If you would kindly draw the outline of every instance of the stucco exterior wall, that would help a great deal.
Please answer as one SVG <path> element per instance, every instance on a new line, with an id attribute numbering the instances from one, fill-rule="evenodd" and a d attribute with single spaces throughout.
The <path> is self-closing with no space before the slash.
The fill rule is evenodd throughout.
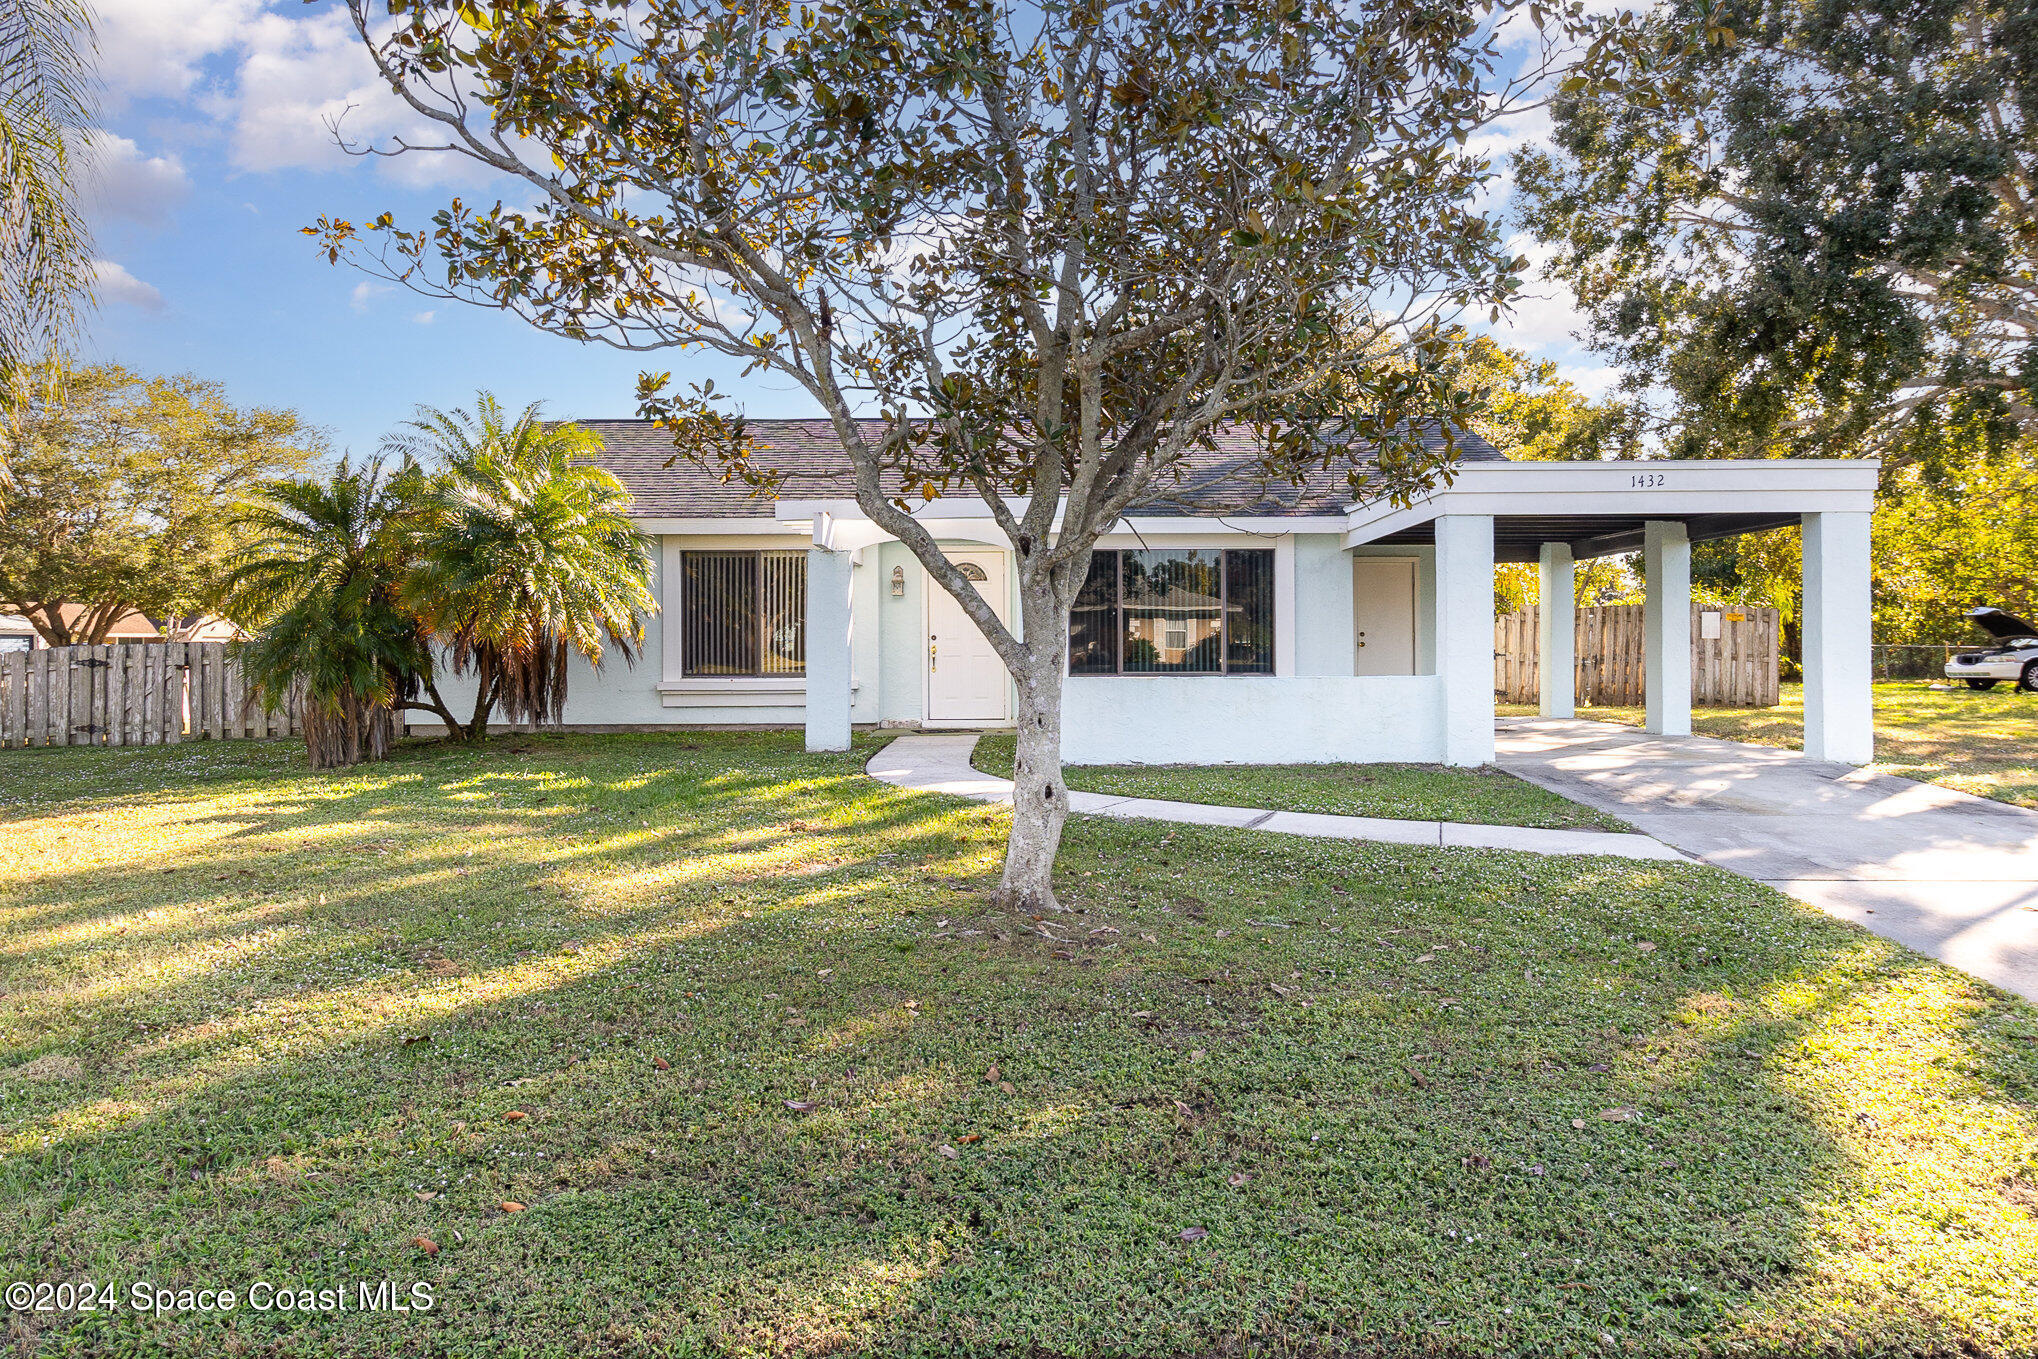
<path id="1" fill-rule="evenodd" d="M 1437 674 L 1436 593 L 1437 584 L 1435 550 L 1433 546 L 1423 545 L 1412 549 L 1417 558 L 1417 655 L 1416 666 L 1418 673 Z"/>
<path id="2" fill-rule="evenodd" d="M 1353 576 L 1349 555 L 1343 551 L 1339 534 L 1307 534 L 1294 537 L 1294 674 L 1302 676 L 1350 676 L 1353 668 L 1354 640 Z"/>
<path id="3" fill-rule="evenodd" d="M 1435 762 L 1443 750 L 1442 685 L 1435 676 L 1081 677 L 1069 679 L 1064 706 L 1064 759 L 1072 764 Z"/>
<path id="4" fill-rule="evenodd" d="M 800 726 L 805 720 L 804 703 L 792 694 L 775 703 L 712 702 L 712 695 L 688 694 L 682 706 L 669 706 L 659 683 L 679 680 L 675 651 L 669 655 L 666 645 L 667 609 L 678 605 L 677 556 L 693 540 L 714 548 L 734 545 L 727 536 L 705 541 L 670 535 L 655 540 L 653 589 L 660 611 L 645 620 L 645 639 L 635 666 L 628 666 L 612 650 L 598 673 L 577 655 L 569 657 L 568 696 L 562 721 L 567 726 L 714 726 L 727 725 Z M 859 724 L 879 722 L 879 679 L 883 668 L 879 579 L 873 564 L 879 550 L 867 548 L 852 571 L 850 651 L 852 694 L 851 721 Z M 474 698 L 473 679 L 452 676 L 443 666 L 438 686 L 457 715 L 470 713 Z M 421 729 L 438 722 L 424 713 L 412 712 L 411 724 Z M 801 548 L 803 539 L 768 542 L 774 548 Z"/>
<path id="5" fill-rule="evenodd" d="M 874 724 L 879 721 L 881 695 L 883 602 L 881 578 L 875 548 L 867 548 L 856 554 L 851 583 L 851 635 L 852 723 Z"/>
<path id="6" fill-rule="evenodd" d="M 875 619 L 879 696 L 877 720 L 896 723 L 919 722 L 923 713 L 922 650 L 924 643 L 925 590 L 929 583 L 918 560 L 904 543 L 884 542 L 873 550 L 876 560 L 875 578 L 881 587 L 874 614 L 864 615 Z M 890 592 L 893 569 L 902 570 L 904 594 L 895 598 Z"/>
<path id="7" fill-rule="evenodd" d="M 634 666 L 626 665 L 618 652 L 610 648 L 599 672 L 576 654 L 569 655 L 567 697 L 563 720 L 567 725 L 654 725 L 672 722 L 672 712 L 662 706 L 656 689 L 661 673 L 665 618 L 665 583 L 662 572 L 654 573 L 653 592 L 661 604 L 660 612 L 645 619 L 645 638 Z M 441 655 L 436 685 L 455 714 L 464 720 L 472 711 L 476 693 L 473 678 L 454 676 Z M 414 710 L 407 715 L 411 726 L 421 732 L 444 730 L 436 715 Z M 749 720 L 784 723 L 786 709 L 777 709 L 769 716 Z"/>
<path id="8" fill-rule="evenodd" d="M 1442 746 L 1440 687 L 1434 675 L 1353 678 L 1352 558 L 1335 534 L 1302 534 L 1293 538 L 1291 619 L 1293 672 L 1269 677 L 1164 676 L 1071 678 L 1068 686 L 1067 757 L 1071 762 L 1300 762 L 1437 759 Z M 849 654 L 853 723 L 916 723 L 922 718 L 927 577 L 908 548 L 894 541 L 863 548 L 851 572 Z M 696 540 L 671 535 L 661 540 L 654 589 L 662 611 L 647 620 L 643 650 L 633 668 L 613 655 L 598 674 L 578 657 L 571 658 L 565 724 L 576 726 L 802 725 L 805 702 L 795 693 L 769 704 L 717 703 L 695 691 L 676 707 L 658 690 L 678 652 L 666 650 L 667 605 L 676 607 L 678 553 Z M 1391 555 L 1418 555 L 1417 645 L 1420 668 L 1433 669 L 1433 566 L 1428 549 L 1400 548 Z M 472 707 L 473 683 L 447 675 L 439 686 L 457 713 Z M 809 667 L 827 639 L 809 634 Z M 903 594 L 891 595 L 893 568 L 902 568 Z M 732 547 L 732 539 L 698 540 L 703 547 Z"/>

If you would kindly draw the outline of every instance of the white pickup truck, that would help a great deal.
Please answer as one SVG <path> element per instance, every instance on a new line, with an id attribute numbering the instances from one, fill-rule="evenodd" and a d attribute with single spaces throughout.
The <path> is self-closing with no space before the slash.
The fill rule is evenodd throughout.
<path id="1" fill-rule="evenodd" d="M 1978 627 L 1989 634 L 1996 644 L 1987 649 L 1955 655 L 1945 664 L 1944 673 L 1948 679 L 1964 681 L 1970 689 L 1989 690 L 2000 681 L 2015 681 L 2023 690 L 2038 690 L 2038 629 L 2023 619 L 1994 608 L 1984 607 L 1972 610 L 1966 616 Z"/>

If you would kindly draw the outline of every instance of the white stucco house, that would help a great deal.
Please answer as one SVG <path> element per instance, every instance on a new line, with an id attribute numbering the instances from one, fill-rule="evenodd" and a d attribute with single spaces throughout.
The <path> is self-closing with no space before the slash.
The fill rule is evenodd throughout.
<path id="1" fill-rule="evenodd" d="M 1863 764 L 1872 757 L 1869 651 L 1869 525 L 1878 468 L 1863 460 L 1511 463 L 1477 440 L 1464 440 L 1455 481 L 1412 507 L 1354 504 L 1343 475 L 1269 494 L 1247 514 L 1199 509 L 1199 495 L 1245 465 L 1245 447 L 1202 458 L 1168 503 L 1137 514 L 1104 539 L 1073 621 L 1064 754 L 1071 763 L 1400 761 L 1482 764 L 1494 756 L 1493 577 L 1495 562 L 1540 562 L 1543 600 L 1568 600 L 1574 561 L 1639 550 L 1646 554 L 1648 728 L 1672 735 L 1690 730 L 1689 557 L 1691 542 L 1803 523 L 1806 749 L 1816 757 Z M 818 420 L 752 420 L 760 464 L 792 471 L 772 501 L 671 458 L 669 435 L 643 422 L 594 420 L 608 468 L 633 492 L 638 525 L 658 543 L 660 613 L 649 621 L 644 659 L 571 675 L 565 723 L 581 726 L 802 725 L 810 748 L 845 749 L 856 725 L 992 728 L 1011 723 L 1011 682 L 977 629 L 904 547 L 867 520 L 849 494 L 829 426 Z M 942 498 L 919 515 L 997 610 L 1015 617 L 1011 551 L 980 502 Z M 1566 610 L 1545 608 L 1543 712 L 1569 717 L 1572 631 Z"/>

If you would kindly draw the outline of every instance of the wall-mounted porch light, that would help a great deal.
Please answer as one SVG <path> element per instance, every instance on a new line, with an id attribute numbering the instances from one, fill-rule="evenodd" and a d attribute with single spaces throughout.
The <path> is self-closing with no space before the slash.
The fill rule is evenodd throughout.
<path id="1" fill-rule="evenodd" d="M 902 566 L 895 566 L 891 574 L 891 593 L 893 597 L 902 597 L 905 593 L 905 574 Z"/>

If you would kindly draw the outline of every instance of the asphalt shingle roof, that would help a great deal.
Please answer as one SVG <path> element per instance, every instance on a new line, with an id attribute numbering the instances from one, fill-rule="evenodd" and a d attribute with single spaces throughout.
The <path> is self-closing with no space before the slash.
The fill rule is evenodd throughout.
<path id="1" fill-rule="evenodd" d="M 674 452 L 669 432 L 642 420 L 595 419 L 576 422 L 601 436 L 605 450 L 598 463 L 616 476 L 635 498 L 634 513 L 642 517 L 772 519 L 773 503 L 739 481 L 725 482 L 684 458 L 666 467 Z M 1144 515 L 1192 515 L 1202 512 L 1283 516 L 1334 514 L 1351 502 L 1346 469 L 1326 467 L 1314 471 L 1306 483 L 1263 485 L 1253 472 L 1254 452 L 1250 431 L 1220 434 L 1217 449 L 1193 452 L 1179 485 L 1159 488 L 1155 501 L 1137 511 Z M 751 458 L 761 468 L 787 471 L 779 495 L 786 499 L 853 500 L 854 493 L 843 455 L 828 422 L 818 419 L 752 419 L 748 423 L 756 447 Z M 1490 444 L 1466 431 L 1456 437 L 1461 461 L 1504 461 Z M 1370 462 L 1371 448 L 1353 445 L 1354 461 Z M 1441 433 L 1423 436 L 1430 448 L 1442 446 Z M 881 425 L 868 421 L 874 434 Z"/>

